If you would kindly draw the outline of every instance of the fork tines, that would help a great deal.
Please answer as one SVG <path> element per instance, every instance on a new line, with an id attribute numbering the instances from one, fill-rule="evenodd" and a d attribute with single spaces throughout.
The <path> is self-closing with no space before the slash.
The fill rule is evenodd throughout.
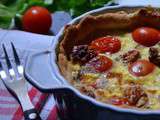
<path id="1" fill-rule="evenodd" d="M 4 44 L 2 45 L 5 57 L 8 69 L 11 69 L 12 67 L 11 63 L 9 59 L 9 56 L 8 55 L 5 47 Z"/>
<path id="2" fill-rule="evenodd" d="M 13 43 L 11 41 L 11 44 L 14 56 L 16 64 L 18 65 L 22 64 L 20 62 L 20 60 L 18 56 L 17 52 Z"/>
<path id="3" fill-rule="evenodd" d="M 21 63 L 16 50 L 14 45 L 11 41 L 11 45 L 13 53 L 14 58 L 16 65 L 20 65 Z M 2 45 L 5 56 L 6 62 L 9 69 L 11 68 L 11 63 L 9 59 L 9 57 L 7 53 L 7 51 L 4 44 Z"/>
<path id="4" fill-rule="evenodd" d="M 10 60 L 9 57 L 8 53 L 7 52 L 6 48 L 4 44 L 2 44 L 3 52 L 4 52 L 4 56 L 7 66 L 7 68 L 9 72 L 10 76 L 15 76 L 15 72 L 12 65 Z M 13 43 L 11 41 L 11 43 L 13 54 L 14 59 L 16 67 L 20 75 L 21 74 L 23 73 L 23 68 L 20 64 L 20 60 L 18 56 L 17 52 Z M 2 75 L 3 74 L 5 73 L 6 75 L 6 73 L 2 65 L 2 62 L 0 62 L 0 74 L 1 78 L 3 78 Z"/>

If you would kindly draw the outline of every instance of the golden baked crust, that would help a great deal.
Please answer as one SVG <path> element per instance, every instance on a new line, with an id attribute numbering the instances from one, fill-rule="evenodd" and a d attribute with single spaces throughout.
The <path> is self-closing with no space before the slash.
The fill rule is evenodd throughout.
<path id="1" fill-rule="evenodd" d="M 117 12 L 113 13 L 106 13 L 99 15 L 95 16 L 89 15 L 83 18 L 78 24 L 68 25 L 65 28 L 63 37 L 59 45 L 58 56 L 58 64 L 61 72 L 66 79 L 70 81 L 72 77 L 71 73 L 72 69 L 69 61 L 70 59 L 70 55 L 74 45 L 86 44 L 89 43 L 96 38 L 104 35 L 108 32 L 116 30 L 117 31 L 127 30 L 128 31 L 141 26 L 148 26 L 156 28 L 160 28 L 160 11 L 159 13 L 156 9 L 150 8 L 142 8 L 144 9 L 140 9 L 128 13 L 124 11 Z"/>

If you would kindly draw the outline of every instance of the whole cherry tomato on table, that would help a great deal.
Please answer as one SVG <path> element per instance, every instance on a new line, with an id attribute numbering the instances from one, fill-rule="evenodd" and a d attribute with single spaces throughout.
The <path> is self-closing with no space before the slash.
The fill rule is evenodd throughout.
<path id="1" fill-rule="evenodd" d="M 155 67 L 154 64 L 153 64 L 150 62 L 146 60 L 139 60 L 133 63 L 129 66 L 129 72 L 133 75 L 139 77 L 139 76 L 143 76 L 147 75 L 153 71 Z"/>
<path id="2" fill-rule="evenodd" d="M 51 26 L 52 21 L 50 12 L 45 8 L 37 6 L 33 6 L 35 7 L 32 7 L 26 11 L 22 19 L 22 26 L 25 31 L 27 31 L 35 33 L 46 34 L 48 33 Z"/>
<path id="3" fill-rule="evenodd" d="M 157 30 L 153 28 L 145 27 L 140 27 L 142 28 L 138 28 L 132 32 L 132 36 L 134 40 L 135 41 L 140 44 L 144 46 L 149 47 L 154 45 L 160 41 L 160 32 Z"/>
<path id="4" fill-rule="evenodd" d="M 119 51 L 121 47 L 121 43 L 119 39 L 115 37 L 108 36 L 106 37 L 102 37 L 95 40 L 91 42 L 91 45 L 89 46 L 99 52 L 100 52 L 104 53 L 103 52 L 115 53 Z"/>

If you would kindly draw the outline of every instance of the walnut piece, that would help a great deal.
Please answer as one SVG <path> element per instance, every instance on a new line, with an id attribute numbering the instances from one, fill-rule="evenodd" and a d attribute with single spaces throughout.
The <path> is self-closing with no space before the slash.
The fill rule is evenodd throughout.
<path id="1" fill-rule="evenodd" d="M 139 107 L 144 106 L 148 101 L 148 96 L 147 95 L 141 87 L 140 85 L 133 83 L 129 84 L 129 85 L 124 91 L 124 93 L 125 99 L 126 97 L 130 105 L 133 105 Z"/>
<path id="2" fill-rule="evenodd" d="M 130 50 L 132 51 L 129 51 L 126 53 L 120 56 L 122 59 L 124 63 L 132 63 L 136 61 L 140 56 L 140 55 L 139 51 L 135 50 Z"/>
<path id="3" fill-rule="evenodd" d="M 158 48 L 153 48 L 153 47 L 149 49 L 149 58 L 150 62 L 151 62 L 157 66 L 160 67 L 160 57 Z"/>
<path id="4" fill-rule="evenodd" d="M 78 62 L 84 64 L 85 63 L 96 56 L 96 52 L 95 54 L 94 50 L 91 49 L 87 46 L 89 45 L 81 45 L 77 46 L 74 46 L 74 47 L 71 54 L 71 58 L 73 62 Z"/>

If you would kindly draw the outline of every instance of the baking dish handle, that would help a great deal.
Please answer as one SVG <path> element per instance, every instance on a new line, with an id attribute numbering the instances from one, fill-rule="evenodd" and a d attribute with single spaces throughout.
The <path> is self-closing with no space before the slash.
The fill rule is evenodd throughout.
<path id="1" fill-rule="evenodd" d="M 35 51 L 31 53 L 28 53 L 26 60 L 25 67 L 25 76 L 28 81 L 34 86 L 40 90 L 45 92 L 45 90 L 51 90 L 59 88 L 66 88 L 67 84 L 65 80 L 63 80 L 63 78 L 58 77 L 56 73 L 59 73 L 59 70 L 57 65 L 56 64 L 56 57 L 53 46 L 52 47 L 53 43 L 51 46 L 51 47 L 46 48 L 45 50 Z"/>

